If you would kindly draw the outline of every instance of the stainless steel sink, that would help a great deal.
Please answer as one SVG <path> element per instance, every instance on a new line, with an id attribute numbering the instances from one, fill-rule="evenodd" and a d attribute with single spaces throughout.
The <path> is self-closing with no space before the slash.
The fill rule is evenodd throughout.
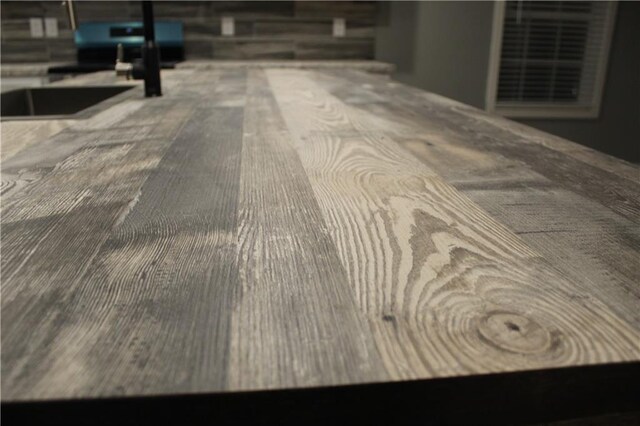
<path id="1" fill-rule="evenodd" d="M 1 107 L 0 116 L 5 117 L 16 117 L 68 116 L 78 113 L 135 87 L 131 86 L 117 85 L 119 86 L 65 87 L 24 88 L 8 91 L 1 94 Z"/>

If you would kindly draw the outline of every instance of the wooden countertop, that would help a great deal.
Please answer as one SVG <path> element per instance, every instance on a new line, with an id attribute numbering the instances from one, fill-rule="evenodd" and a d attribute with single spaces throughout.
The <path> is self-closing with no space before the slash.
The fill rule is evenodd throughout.
<path id="1" fill-rule="evenodd" d="M 3 63 L 0 67 L 0 75 L 5 78 L 8 77 L 45 77 L 49 75 L 48 70 L 50 67 L 64 65 L 62 62 L 44 62 L 28 63 Z"/>
<path id="2" fill-rule="evenodd" d="M 205 59 L 201 60 L 189 60 L 176 64 L 176 69 L 214 70 L 237 69 L 303 69 L 326 70 L 354 70 L 377 74 L 389 75 L 396 69 L 394 64 L 379 61 L 369 60 L 208 60 Z"/>
<path id="3" fill-rule="evenodd" d="M 189 70 L 163 71 L 165 96 L 156 99 L 132 98 L 14 151 L 2 162 L 2 401 L 19 401 L 294 388 L 451 377 L 640 361 L 640 169 L 636 166 L 459 103 L 362 72 L 340 70 L 236 69 L 215 71 Z"/>
<path id="4" fill-rule="evenodd" d="M 381 61 L 369 60 L 212 60 L 202 59 L 200 60 L 188 60 L 176 64 L 176 69 L 211 70 L 243 69 L 289 68 L 296 69 L 342 69 L 357 70 L 377 74 L 390 75 L 395 69 L 395 65 Z M 5 63 L 0 68 L 0 76 L 5 77 L 47 76 L 49 68 L 56 66 L 69 65 L 61 62 L 43 62 L 39 63 Z"/>

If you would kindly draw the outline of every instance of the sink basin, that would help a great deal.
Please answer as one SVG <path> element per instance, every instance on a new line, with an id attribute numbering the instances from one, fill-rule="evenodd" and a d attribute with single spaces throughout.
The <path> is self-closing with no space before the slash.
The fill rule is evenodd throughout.
<path id="1" fill-rule="evenodd" d="M 84 110 L 105 100 L 131 89 L 136 86 L 93 86 L 91 87 L 63 87 L 25 88 L 8 91 L 1 94 L 1 117 L 22 117 L 72 115 Z"/>

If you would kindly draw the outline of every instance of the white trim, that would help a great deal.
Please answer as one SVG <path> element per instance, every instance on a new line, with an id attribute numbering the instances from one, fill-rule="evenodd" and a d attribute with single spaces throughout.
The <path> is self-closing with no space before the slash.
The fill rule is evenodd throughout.
<path id="1" fill-rule="evenodd" d="M 492 112 L 505 117 L 512 118 L 565 119 L 569 118 L 582 119 L 592 119 L 598 117 L 598 110 L 591 107 L 567 106 L 563 107 L 557 106 L 546 105 L 538 107 L 529 104 L 517 106 L 497 106 Z"/>
<path id="2" fill-rule="evenodd" d="M 594 106 L 596 115 L 594 116 L 598 117 L 600 113 L 602 96 L 603 94 L 608 66 L 611 43 L 615 26 L 615 21 L 617 14 L 617 0 L 608 2 L 609 9 L 607 17 L 606 27 L 603 43 L 603 51 L 600 63 L 598 65 L 595 87 Z"/>
<path id="3" fill-rule="evenodd" d="M 494 1 L 492 31 L 490 50 L 488 74 L 488 78 L 485 99 L 485 109 L 491 113 L 495 112 L 499 73 L 503 34 L 504 18 L 506 4 L 504 0 Z"/>
<path id="4" fill-rule="evenodd" d="M 609 59 L 610 49 L 614 30 L 617 11 L 617 0 L 609 1 L 605 29 L 602 54 L 596 70 L 596 78 L 591 105 L 587 107 L 570 105 L 565 106 L 549 104 L 537 106 L 533 103 L 510 105 L 506 102 L 500 105 L 496 102 L 504 26 L 504 19 L 506 4 L 504 0 L 499 0 L 494 2 L 492 30 L 485 100 L 485 111 L 498 114 L 506 117 L 523 118 L 564 118 L 591 119 L 599 117 Z"/>

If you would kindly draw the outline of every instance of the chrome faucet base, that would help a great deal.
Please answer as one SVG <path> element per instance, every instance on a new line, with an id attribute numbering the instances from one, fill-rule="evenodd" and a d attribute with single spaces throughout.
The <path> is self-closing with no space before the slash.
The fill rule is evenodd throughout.
<path id="1" fill-rule="evenodd" d="M 116 77 L 123 77 L 127 80 L 128 80 L 132 79 L 133 65 L 130 63 L 123 62 L 117 61 L 115 67 Z"/>

